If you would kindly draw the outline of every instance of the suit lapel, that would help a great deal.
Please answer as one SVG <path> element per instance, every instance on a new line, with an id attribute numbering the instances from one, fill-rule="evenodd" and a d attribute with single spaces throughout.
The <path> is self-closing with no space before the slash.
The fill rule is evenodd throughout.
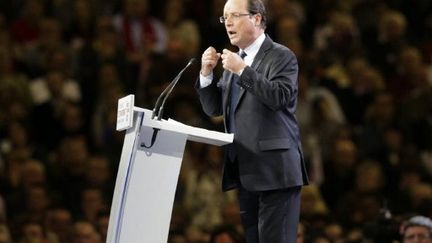
<path id="1" fill-rule="evenodd" d="M 225 91 L 223 95 L 223 102 L 224 106 L 228 105 L 229 97 L 231 90 L 231 83 L 233 79 L 233 76 L 234 74 L 230 72 L 226 72 L 226 79 L 227 81 Z"/>
<path id="2" fill-rule="evenodd" d="M 258 70 L 258 68 L 262 62 L 268 50 L 271 49 L 273 41 L 272 40 L 267 34 L 266 37 L 262 45 L 257 53 L 251 66 L 254 70 Z M 242 88 L 241 87 L 239 95 L 239 99 L 237 103 L 237 107 L 240 102 L 245 92 L 246 91 Z"/>
<path id="3" fill-rule="evenodd" d="M 258 69 L 262 62 L 269 49 L 271 49 L 273 41 L 272 40 L 267 34 L 266 37 L 262 45 L 257 53 L 251 66 L 254 70 L 258 70 Z M 229 97 L 231 90 L 231 83 L 233 79 L 233 73 L 229 72 L 225 72 L 224 75 L 226 75 L 226 79 L 223 80 L 227 80 L 226 90 L 223 95 L 223 109 L 224 117 L 226 117 L 227 113 L 227 107 L 230 96 Z M 240 90 L 238 101 L 236 106 L 234 110 L 235 111 L 240 104 L 241 100 L 244 95 L 245 91 L 242 87 Z M 227 124 L 225 124 L 225 127 L 227 127 Z"/>
<path id="4" fill-rule="evenodd" d="M 225 77 L 224 80 L 227 80 L 225 90 L 225 92 L 223 92 L 223 98 L 222 96 L 223 102 L 223 114 L 225 118 L 227 114 L 227 109 L 229 102 L 230 95 L 231 89 L 231 84 L 233 77 L 233 73 L 229 72 L 225 72 L 224 75 L 226 75 L 226 79 Z M 227 127 L 226 121 L 224 118 L 225 127 Z"/>
<path id="5" fill-rule="evenodd" d="M 256 71 L 262 62 L 268 50 L 271 49 L 273 41 L 272 41 L 270 37 L 266 36 L 266 38 L 263 43 L 261 47 L 257 53 L 251 66 Z"/>

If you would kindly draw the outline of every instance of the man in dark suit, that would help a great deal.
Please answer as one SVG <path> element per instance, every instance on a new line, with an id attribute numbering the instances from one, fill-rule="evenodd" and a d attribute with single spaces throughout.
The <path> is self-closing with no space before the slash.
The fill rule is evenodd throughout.
<path id="1" fill-rule="evenodd" d="M 224 191 L 238 187 L 240 212 L 247 243 L 290 243 L 296 241 L 297 229 L 299 218 L 301 186 L 308 183 L 302 152 L 299 131 L 295 115 L 298 87 L 298 64 L 294 53 L 286 47 L 274 42 L 265 34 L 266 20 L 266 10 L 261 0 L 229 0 L 225 3 L 223 16 L 219 19 L 225 26 L 231 44 L 239 48 L 239 54 L 225 49 L 220 54 L 211 46 L 202 55 L 200 76 L 196 85 L 203 109 L 209 117 L 223 115 L 226 131 L 234 134 L 234 142 L 227 147 L 222 186 Z M 220 79 L 213 78 L 213 70 L 221 59 L 224 71 Z"/>

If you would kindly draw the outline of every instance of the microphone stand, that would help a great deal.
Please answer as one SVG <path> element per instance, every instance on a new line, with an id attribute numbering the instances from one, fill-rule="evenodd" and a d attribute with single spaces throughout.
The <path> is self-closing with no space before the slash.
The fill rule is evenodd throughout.
<path id="1" fill-rule="evenodd" d="M 160 95 L 157 100 L 152 114 L 152 118 L 153 120 L 157 114 L 157 120 L 161 120 L 163 115 L 164 105 L 168 97 L 169 96 L 180 79 L 183 73 L 195 60 L 195 58 L 192 58 L 188 63 L 171 82 Z M 163 96 L 163 101 L 162 99 Z"/>

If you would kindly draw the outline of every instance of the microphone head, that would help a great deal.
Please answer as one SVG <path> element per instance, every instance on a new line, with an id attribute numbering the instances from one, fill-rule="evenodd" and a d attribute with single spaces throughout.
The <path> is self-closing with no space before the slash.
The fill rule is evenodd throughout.
<path id="1" fill-rule="evenodd" d="M 197 58 L 191 58 L 187 65 L 188 66 L 194 63 L 196 59 Z"/>

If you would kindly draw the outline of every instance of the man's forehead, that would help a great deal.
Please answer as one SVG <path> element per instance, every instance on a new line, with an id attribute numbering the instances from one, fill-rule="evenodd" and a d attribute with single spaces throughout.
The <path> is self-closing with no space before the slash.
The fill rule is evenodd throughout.
<path id="1" fill-rule="evenodd" d="M 408 231 L 411 232 L 416 231 L 414 232 L 422 231 L 429 232 L 430 229 L 428 227 L 419 225 L 412 225 L 414 226 L 410 226 L 406 229 L 407 233 Z"/>
<path id="2" fill-rule="evenodd" d="M 238 11 L 247 10 L 247 0 L 228 0 L 225 4 L 224 8 L 224 12 L 233 12 Z"/>

